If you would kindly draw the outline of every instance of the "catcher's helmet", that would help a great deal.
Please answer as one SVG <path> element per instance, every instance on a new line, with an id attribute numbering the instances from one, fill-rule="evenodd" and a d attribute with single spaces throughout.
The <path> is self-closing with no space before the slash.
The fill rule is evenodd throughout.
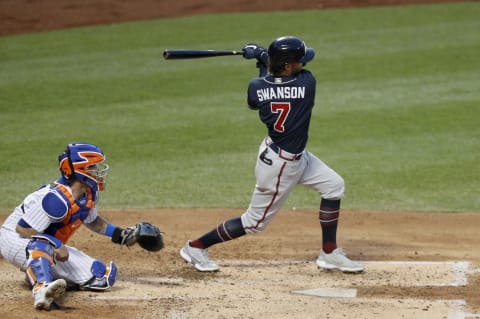
<path id="1" fill-rule="evenodd" d="M 95 145 L 86 143 L 69 143 L 65 151 L 59 155 L 59 167 L 63 177 L 70 181 L 75 179 L 85 184 L 92 189 L 102 191 L 105 186 L 109 167 L 105 162 L 105 156 L 102 150 Z"/>
<path id="2" fill-rule="evenodd" d="M 312 60 L 315 54 L 314 50 L 311 48 L 307 48 L 303 40 L 297 37 L 291 36 L 285 36 L 277 39 L 271 43 L 268 49 L 269 62 L 270 66 L 270 70 L 273 74 L 282 70 L 285 64 L 291 63 L 295 63 L 295 62 L 304 64 Z"/>

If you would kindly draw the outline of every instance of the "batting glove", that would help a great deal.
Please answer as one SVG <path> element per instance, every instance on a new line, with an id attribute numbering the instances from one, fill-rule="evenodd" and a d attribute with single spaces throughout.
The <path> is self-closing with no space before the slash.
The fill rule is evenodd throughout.
<path id="1" fill-rule="evenodd" d="M 243 57 L 246 59 L 251 59 L 256 58 L 258 59 L 265 50 L 265 49 L 258 45 L 254 43 L 252 43 L 245 45 L 242 49 L 243 53 Z"/>

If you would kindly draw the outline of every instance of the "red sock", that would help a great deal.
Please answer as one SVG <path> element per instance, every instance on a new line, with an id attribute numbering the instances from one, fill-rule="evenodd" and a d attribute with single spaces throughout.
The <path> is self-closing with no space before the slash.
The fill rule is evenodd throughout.
<path id="1" fill-rule="evenodd" d="M 322 248 L 323 251 L 327 254 L 331 253 L 331 252 L 337 248 L 337 247 L 336 243 L 332 242 L 325 242 L 327 243 L 323 243 Z"/>
<path id="2" fill-rule="evenodd" d="M 204 249 L 204 245 L 197 239 L 197 240 L 190 241 L 190 246 L 195 248 Z"/>

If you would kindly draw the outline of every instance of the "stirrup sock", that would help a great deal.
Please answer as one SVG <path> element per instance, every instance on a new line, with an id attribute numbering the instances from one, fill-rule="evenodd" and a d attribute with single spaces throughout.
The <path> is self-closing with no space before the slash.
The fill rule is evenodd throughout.
<path id="1" fill-rule="evenodd" d="M 231 219 L 220 224 L 215 228 L 201 237 L 197 240 L 191 242 L 191 246 L 194 247 L 204 249 L 218 243 L 228 241 L 242 236 L 246 234 L 241 221 L 241 217 Z"/>
<path id="2" fill-rule="evenodd" d="M 337 248 L 336 241 L 336 237 L 338 222 L 340 207 L 340 200 L 334 200 L 322 199 L 320 205 L 319 218 L 322 230 L 322 248 L 325 253 L 330 253 Z"/>

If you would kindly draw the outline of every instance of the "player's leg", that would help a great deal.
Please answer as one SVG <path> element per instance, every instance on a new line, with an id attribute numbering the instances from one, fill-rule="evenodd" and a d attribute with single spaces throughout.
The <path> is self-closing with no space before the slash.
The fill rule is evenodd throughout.
<path id="1" fill-rule="evenodd" d="M 21 237 L 19 234 L 13 231 L 2 228 L 0 228 L 0 252 L 2 257 L 10 263 L 23 270 L 24 271 L 27 266 L 27 255 L 25 254 L 26 248 L 30 241 L 30 239 Z"/>
<path id="2" fill-rule="evenodd" d="M 115 282 L 117 271 L 116 265 L 111 261 L 108 266 L 101 261 L 91 257 L 75 247 L 67 246 L 69 253 L 69 259 L 65 262 L 58 262 L 53 268 L 54 277 L 64 278 L 70 287 L 74 289 L 84 290 L 101 291 L 107 290 L 113 286 Z"/>
<path id="3" fill-rule="evenodd" d="M 319 256 L 316 262 L 319 267 L 325 269 L 337 269 L 347 272 L 361 272 L 365 268 L 361 264 L 350 260 L 337 245 L 337 234 L 338 222 L 340 214 L 340 203 L 345 191 L 345 184 L 343 178 L 332 169 L 310 152 L 306 151 L 305 156 L 308 163 L 300 182 L 298 183 L 314 189 L 320 193 L 322 199 L 320 205 L 319 218 L 322 231 L 322 248 Z"/>
<path id="4" fill-rule="evenodd" d="M 320 223 L 322 230 L 322 248 L 325 253 L 330 253 L 337 248 L 336 235 L 338 225 L 338 221 L 340 213 L 340 203 L 345 191 L 345 184 L 343 178 L 310 152 L 306 151 L 305 156 L 308 164 L 299 183 L 305 186 L 312 188 L 321 194 L 321 198 L 319 216 Z"/>
<path id="5" fill-rule="evenodd" d="M 183 247 L 180 252 L 181 257 L 186 261 L 192 264 L 198 271 L 217 271 L 219 268 L 217 264 L 208 257 L 208 247 L 218 243 L 231 240 L 242 236 L 246 234 L 241 221 L 240 216 L 226 221 L 220 224 L 216 227 L 202 236 L 195 240 L 189 241 Z"/>
<path id="6" fill-rule="evenodd" d="M 263 141 L 260 146 L 255 170 L 256 180 L 256 186 L 249 207 L 241 217 L 234 218 L 221 223 L 198 239 L 187 242 L 180 252 L 182 258 L 193 265 L 198 271 L 215 271 L 219 269 L 218 265 L 209 259 L 208 252 L 208 248 L 213 245 L 240 237 L 246 234 L 263 231 L 273 217 L 279 210 L 282 205 L 297 182 L 304 165 L 299 161 L 295 161 L 289 162 L 279 158 L 277 154 L 272 151 L 265 153 L 266 147 Z"/>
<path id="7" fill-rule="evenodd" d="M 256 178 L 256 185 L 248 208 L 245 213 L 241 216 L 246 233 L 255 233 L 263 231 L 279 211 L 290 194 L 299 181 L 307 164 L 303 159 L 290 161 L 282 158 L 276 153 L 267 147 L 267 149 L 260 147 L 259 155 L 257 161 L 255 172 Z"/>
<path id="8" fill-rule="evenodd" d="M 343 251 L 342 249 L 337 247 L 336 236 L 340 206 L 340 200 L 331 200 L 322 198 L 320 208 L 319 218 L 322 230 L 322 248 L 318 257 L 316 263 L 319 268 L 331 270 L 338 269 L 345 272 L 354 272 L 354 273 L 363 271 L 364 267 L 360 263 L 350 260 Z"/>
<path id="9" fill-rule="evenodd" d="M 27 277 L 33 288 L 32 292 L 34 299 L 34 308 L 39 309 L 49 310 L 53 301 L 59 298 L 64 294 L 66 287 L 66 281 L 63 279 L 59 279 L 55 280 L 52 271 L 54 247 L 48 241 L 37 239 L 32 239 L 27 246 L 27 266 L 26 271 Z"/>
<path id="10" fill-rule="evenodd" d="M 80 285 L 79 288 L 80 290 L 103 291 L 110 289 L 114 284 L 116 279 L 117 269 L 116 265 L 111 261 L 108 266 L 102 262 L 98 260 L 94 260 L 90 269 L 93 276 L 86 282 Z"/>

